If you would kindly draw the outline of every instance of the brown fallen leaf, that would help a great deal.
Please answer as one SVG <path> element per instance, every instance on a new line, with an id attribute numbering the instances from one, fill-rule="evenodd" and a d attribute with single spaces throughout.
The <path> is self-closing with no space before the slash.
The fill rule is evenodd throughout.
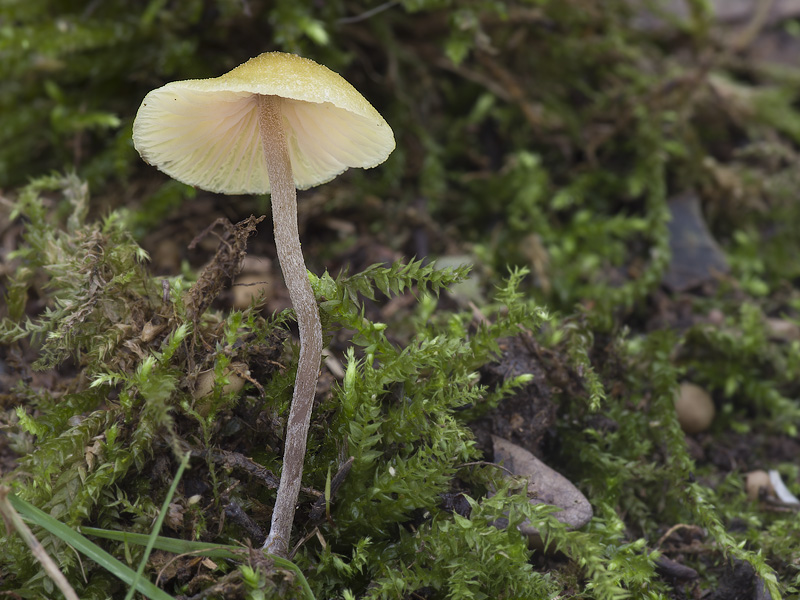
<path id="1" fill-rule="evenodd" d="M 552 516 L 572 529 L 580 528 L 591 520 L 593 513 L 592 507 L 586 498 L 570 481 L 537 458 L 529 451 L 500 437 L 492 436 L 494 452 L 494 463 L 501 463 L 516 476 L 526 477 L 528 481 L 528 496 L 532 504 L 546 504 L 562 508 Z M 542 549 L 544 545 L 538 530 L 527 521 L 519 526 L 521 532 L 529 538 L 529 547 Z"/>

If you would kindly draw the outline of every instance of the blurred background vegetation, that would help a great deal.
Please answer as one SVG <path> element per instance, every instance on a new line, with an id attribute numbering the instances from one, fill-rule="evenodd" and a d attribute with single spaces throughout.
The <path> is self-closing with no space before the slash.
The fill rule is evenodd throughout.
<path id="1" fill-rule="evenodd" d="M 491 274 L 503 274 L 510 263 L 532 268 L 537 297 L 566 310 L 582 300 L 629 307 L 660 281 L 667 260 L 666 195 L 692 188 L 702 189 L 712 226 L 727 246 L 733 268 L 748 290 L 763 294 L 798 274 L 791 231 L 798 212 L 789 198 L 796 179 L 797 114 L 792 105 L 798 78 L 792 66 L 748 59 L 738 45 L 750 17 L 758 27 L 759 11 L 744 14 L 743 24 L 720 33 L 708 2 L 531 2 L 421 0 L 383 3 L 290 1 L 239 1 L 65 2 L 4 0 L 0 41 L 0 114 L 0 186 L 7 190 L 49 170 L 74 170 L 91 184 L 96 207 L 141 206 L 147 211 L 136 218 L 143 228 L 152 227 L 193 193 L 188 188 L 156 178 L 135 154 L 130 141 L 131 122 L 145 92 L 172 80 L 217 76 L 260 52 L 276 49 L 305 55 L 345 75 L 385 115 L 398 136 L 398 149 L 382 169 L 346 180 L 362 188 L 351 200 L 356 207 L 369 192 L 391 203 L 389 209 L 439 234 L 399 249 L 409 254 L 469 253 Z M 790 15 L 778 23 L 762 19 L 761 28 L 780 27 L 792 35 Z M 768 252 L 753 256 L 763 242 Z"/>

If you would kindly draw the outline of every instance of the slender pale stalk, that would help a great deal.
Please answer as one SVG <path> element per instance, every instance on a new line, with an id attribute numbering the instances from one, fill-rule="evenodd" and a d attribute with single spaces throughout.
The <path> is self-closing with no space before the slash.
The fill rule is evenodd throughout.
<path id="1" fill-rule="evenodd" d="M 301 345 L 293 398 L 288 418 L 282 471 L 269 535 L 263 548 L 273 554 L 286 557 L 295 510 L 301 484 L 308 431 L 322 352 L 322 334 L 318 308 L 309 281 L 302 253 L 298 230 L 296 192 L 280 105 L 283 100 L 277 96 L 259 95 L 258 100 L 259 124 L 270 184 L 275 242 L 280 265 L 297 318 Z"/>

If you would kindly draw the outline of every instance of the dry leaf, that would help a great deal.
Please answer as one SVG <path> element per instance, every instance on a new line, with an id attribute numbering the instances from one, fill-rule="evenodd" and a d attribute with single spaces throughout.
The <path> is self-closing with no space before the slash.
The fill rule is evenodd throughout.
<path id="1" fill-rule="evenodd" d="M 559 521 L 574 529 L 578 528 L 589 522 L 593 515 L 592 507 L 586 498 L 571 482 L 537 458 L 529 451 L 500 437 L 492 436 L 494 448 L 494 462 L 501 463 L 515 475 L 528 478 L 528 495 L 532 504 L 549 504 L 563 509 L 553 515 Z M 529 537 L 529 546 L 541 548 L 543 544 L 539 532 L 526 521 L 520 527 L 520 531 Z"/>

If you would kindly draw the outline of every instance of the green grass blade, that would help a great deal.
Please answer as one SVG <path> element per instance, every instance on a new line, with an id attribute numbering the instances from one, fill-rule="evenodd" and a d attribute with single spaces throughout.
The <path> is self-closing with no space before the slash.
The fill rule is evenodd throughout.
<path id="1" fill-rule="evenodd" d="M 192 553 L 213 558 L 220 558 L 242 560 L 246 555 L 246 549 L 242 547 L 185 540 L 181 539 L 162 536 L 158 536 L 155 541 L 154 548 L 176 554 L 187 554 Z M 83 526 L 80 530 L 87 535 L 137 545 L 146 545 L 149 535 L 87 527 Z"/>
<path id="2" fill-rule="evenodd" d="M 247 556 L 244 548 L 235 546 L 194 541 L 158 536 L 155 541 L 153 547 L 160 550 L 176 554 L 187 554 L 192 553 L 213 558 L 220 558 L 241 560 Z M 148 535 L 86 527 L 82 527 L 81 531 L 88 535 L 138 545 L 146 545 L 151 536 Z M 292 571 L 300 583 L 307 600 L 315 600 L 313 593 L 304 575 L 298 566 L 289 560 L 269 554 L 275 565 L 281 568 Z"/>
<path id="3" fill-rule="evenodd" d="M 136 586 L 142 577 L 146 565 L 164 521 L 166 515 L 169 509 L 169 505 L 177 489 L 178 484 L 190 460 L 190 453 L 185 453 L 163 503 L 156 521 L 145 546 L 145 550 L 139 564 L 133 584 L 130 585 L 125 600 L 132 600 L 136 590 Z"/>
<path id="4" fill-rule="evenodd" d="M 15 530 L 29 548 L 33 555 L 67 600 L 80 600 L 78 596 L 52 558 L 44 549 L 41 544 L 19 514 L 11 504 L 8 498 L 10 488 L 0 485 L 0 511 L 9 531 Z"/>
<path id="5" fill-rule="evenodd" d="M 187 452 L 183 457 L 177 473 L 176 472 L 160 510 L 152 531 L 151 531 L 144 549 L 144 553 L 139 563 L 139 567 L 136 571 L 136 578 L 128 589 L 128 593 L 124 600 L 132 600 L 133 596 L 136 592 L 136 585 L 142 577 L 146 566 L 156 540 L 169 510 L 169 504 L 174 496 L 184 472 L 189 463 L 189 458 L 192 456 Z"/>
<path id="6" fill-rule="evenodd" d="M 136 573 L 130 568 L 109 554 L 79 533 L 32 505 L 10 493 L 8 499 L 16 511 L 26 520 L 45 529 L 88 557 L 110 573 L 129 585 L 133 585 L 136 580 Z M 140 579 L 136 584 L 136 589 L 151 600 L 175 600 L 174 598 L 156 586 L 146 579 Z"/>

